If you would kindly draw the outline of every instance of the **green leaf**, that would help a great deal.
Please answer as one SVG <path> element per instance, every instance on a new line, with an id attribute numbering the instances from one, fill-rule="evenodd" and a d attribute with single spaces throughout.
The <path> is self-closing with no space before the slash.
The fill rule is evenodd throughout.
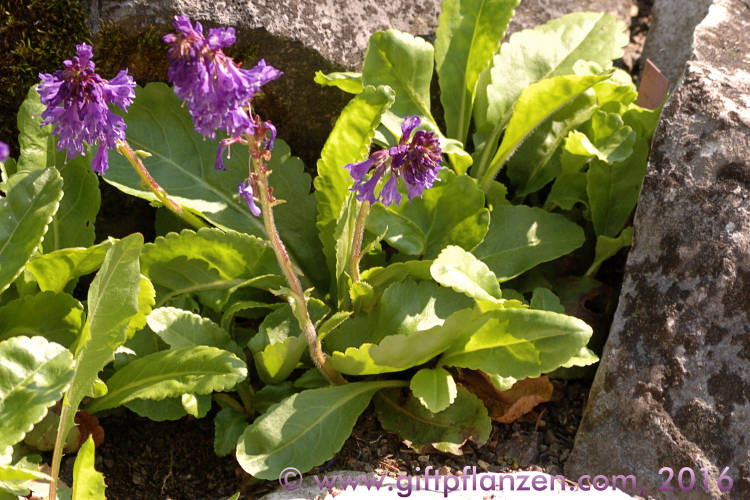
<path id="1" fill-rule="evenodd" d="M 230 336 L 228 332 L 209 319 L 204 318 L 197 314 L 187 311 L 171 307 L 164 307 L 153 310 L 148 316 L 147 323 L 150 329 L 172 348 L 179 348 L 192 347 L 201 345 L 220 348 L 237 353 L 241 352 Z"/>
<path id="2" fill-rule="evenodd" d="M 540 124 L 536 128 L 527 138 L 509 160 L 507 168 L 508 177 L 516 188 L 515 199 L 522 199 L 527 195 L 541 189 L 561 173 L 562 167 L 559 160 L 559 156 L 555 156 L 559 146 L 573 128 L 582 124 L 590 118 L 595 109 L 596 101 L 593 93 L 589 91 L 581 94 L 570 102 L 559 109 Z"/>
<path id="3" fill-rule="evenodd" d="M 88 438 L 84 443 L 79 450 L 74 464 L 73 475 L 72 496 L 73 500 L 104 500 L 106 487 L 103 475 L 95 469 L 95 447 L 93 439 L 90 434 Z"/>
<path id="4" fill-rule="evenodd" d="M 320 324 L 318 328 L 318 338 L 322 340 L 326 336 L 337 328 L 347 320 L 351 316 L 352 312 L 350 311 L 337 311 Z"/>
<path id="5" fill-rule="evenodd" d="M 587 173 L 587 193 L 591 208 L 592 219 L 597 236 L 616 237 L 624 227 L 637 202 L 646 170 L 649 151 L 649 144 L 645 139 L 640 138 L 635 142 L 633 154 L 623 162 L 608 164 L 597 159 L 592 160 Z"/>
<path id="6" fill-rule="evenodd" d="M 202 418 L 206 416 L 211 409 L 212 405 L 212 400 L 210 394 L 203 394 L 199 395 L 189 394 L 183 394 L 180 398 L 181 404 L 186 413 L 196 418 Z"/>
<path id="7" fill-rule="evenodd" d="M 449 407 L 455 400 L 457 396 L 457 389 L 455 381 L 450 373 L 442 368 L 423 368 L 416 373 L 412 378 L 410 382 L 410 388 L 414 396 L 419 400 L 422 405 L 433 413 L 438 413 Z"/>
<path id="8" fill-rule="evenodd" d="M 401 371 L 426 363 L 446 350 L 459 334 L 463 332 L 464 322 L 472 319 L 473 315 L 470 310 L 466 309 L 457 312 L 447 319 L 444 324 L 427 329 L 408 334 L 387 335 L 378 343 L 364 343 L 356 347 L 347 347 L 344 352 L 334 351 L 329 359 L 332 368 L 342 373 L 352 375 L 369 375 Z"/>
<path id="9" fill-rule="evenodd" d="M 50 481 L 51 477 L 48 475 L 33 469 L 16 464 L 17 465 L 0 465 L 0 492 L 2 489 L 2 482 L 7 481 L 23 481 L 35 479 L 43 481 Z M 17 500 L 16 496 L 11 500 Z"/>
<path id="10" fill-rule="evenodd" d="M 35 277 L 41 290 L 46 291 L 62 292 L 68 282 L 79 277 L 89 274 L 97 270 L 101 265 L 107 252 L 117 240 L 112 238 L 108 239 L 94 246 L 86 248 L 67 248 L 33 256 L 26 267 Z"/>
<path id="11" fill-rule="evenodd" d="M 89 395 L 100 371 L 113 359 L 115 350 L 126 341 L 128 325 L 139 312 L 138 299 L 140 284 L 140 268 L 139 259 L 143 243 L 143 236 L 137 233 L 122 239 L 110 248 L 99 271 L 90 285 L 88 292 L 88 315 L 76 351 L 76 369 L 72 384 L 63 401 L 63 405 L 72 409 L 61 423 L 63 427 L 63 439 L 73 425 L 73 418 L 80 403 L 85 396 Z"/>
<path id="12" fill-rule="evenodd" d="M 487 373 L 519 379 L 530 377 L 536 377 L 560 367 L 585 346 L 592 334 L 592 328 L 579 319 L 561 314 L 533 309 L 510 308 L 486 311 L 464 327 L 464 332 L 444 354 L 439 361 L 440 365 L 482 370 Z"/>
<path id="13" fill-rule="evenodd" d="M 533 290 L 533 294 L 530 303 L 530 308 L 560 313 L 564 313 L 565 311 L 558 296 L 553 292 L 547 288 L 542 287 L 538 287 Z"/>
<path id="14" fill-rule="evenodd" d="M 238 462 L 246 472 L 260 479 L 277 479 L 280 471 L 291 464 L 303 473 L 331 458 L 349 436 L 358 417 L 368 404 L 374 393 L 380 389 L 404 385 L 399 381 L 373 381 L 351 383 L 339 386 L 308 390 L 292 395 L 268 410 L 245 429 L 238 442 L 236 454 Z"/>
<path id="15" fill-rule="evenodd" d="M 595 256 L 592 265 L 584 275 L 594 277 L 603 262 L 617 254 L 621 249 L 632 245 L 634 230 L 631 225 L 623 230 L 617 238 L 612 238 L 605 236 L 597 236 L 595 250 Z"/>
<path id="16" fill-rule="evenodd" d="M 573 154 L 590 157 L 595 156 L 602 161 L 609 163 L 624 161 L 633 153 L 633 146 L 636 140 L 636 134 L 631 127 L 625 125 L 623 119 L 617 114 L 604 112 L 598 109 L 593 115 L 590 122 L 586 128 L 587 135 L 580 132 L 573 133 L 566 143 L 566 148 Z"/>
<path id="17" fill-rule="evenodd" d="M 385 267 L 375 267 L 364 270 L 361 274 L 361 278 L 373 287 L 378 297 L 382 294 L 383 290 L 391 284 L 397 282 L 410 278 L 414 278 L 420 280 L 431 280 L 431 275 L 430 268 L 433 260 L 411 260 L 409 261 L 392 263 Z"/>
<path id="18" fill-rule="evenodd" d="M 17 166 L 17 171 L 27 171 L 41 169 L 55 164 L 57 138 L 51 135 L 54 125 L 40 127 L 43 120 L 42 116 L 45 106 L 41 104 L 40 98 L 35 85 L 30 88 L 24 101 L 20 106 L 17 118 L 17 122 L 19 133 L 19 143 L 20 151 Z"/>
<path id="19" fill-rule="evenodd" d="M 188 414 L 182 403 L 181 398 L 177 397 L 173 397 L 160 400 L 140 399 L 134 399 L 124 404 L 124 406 L 140 416 L 156 422 L 178 420 L 184 417 Z"/>
<path id="20" fill-rule="evenodd" d="M 132 338 L 135 333 L 146 326 L 146 321 L 155 304 L 155 290 L 153 284 L 146 276 L 140 275 L 140 284 L 138 296 L 138 313 L 130 319 L 126 333 L 128 339 Z"/>
<path id="21" fill-rule="evenodd" d="M 553 260 L 569 253 L 581 246 L 584 242 L 585 238 L 582 228 L 561 215 L 550 213 L 534 206 L 497 206 L 492 214 L 490 229 L 484 241 L 473 253 L 488 265 L 501 282 L 506 281 L 541 263 Z"/>
<path id="22" fill-rule="evenodd" d="M 560 75 L 573 74 L 575 63 L 580 60 L 592 61 L 604 68 L 610 67 L 612 61 L 621 57 L 628 38 L 624 23 L 609 14 L 586 12 L 569 14 L 532 29 L 519 32 L 513 35 L 508 42 L 502 45 L 492 61 L 490 67 L 483 71 L 479 79 L 473 117 L 477 131 L 473 141 L 475 146 L 473 175 L 480 178 L 485 174 L 502 132 L 505 128 L 522 91 L 534 82 Z"/>
<path id="23" fill-rule="evenodd" d="M 334 230 L 335 248 L 335 258 L 336 262 L 335 269 L 336 289 L 338 293 L 338 304 L 339 308 L 343 308 L 347 301 L 349 294 L 349 288 L 348 284 L 351 279 L 350 272 L 350 265 L 352 254 L 352 248 L 355 225 L 358 215 L 358 206 L 361 205 L 356 200 L 354 193 L 350 193 L 343 207 L 339 216 Z"/>
<path id="24" fill-rule="evenodd" d="M 599 357 L 592 351 L 586 347 L 582 347 L 580 351 L 561 366 L 564 368 L 581 367 L 589 366 L 599 361 Z"/>
<path id="25" fill-rule="evenodd" d="M 363 64 L 362 81 L 365 86 L 387 85 L 393 89 L 396 98 L 390 110 L 399 117 L 416 114 L 428 117 L 433 121 L 430 111 L 430 86 L 433 70 L 433 58 L 434 50 L 431 44 L 421 38 L 393 29 L 373 33 L 369 41 Z"/>
<path id="26" fill-rule="evenodd" d="M 362 77 L 361 73 L 355 72 L 334 72 L 325 74 L 321 71 L 316 71 L 314 78 L 315 82 L 322 86 L 334 86 L 345 92 L 353 94 L 360 94 L 364 89 L 362 82 Z"/>
<path id="27" fill-rule="evenodd" d="M 101 197 L 97 175 L 91 170 L 89 158 L 80 156 L 66 161 L 63 152 L 59 152 L 56 166 L 63 179 L 63 195 L 56 215 L 50 224 L 43 243 L 43 249 L 45 253 L 64 248 L 77 247 L 87 247 L 93 244 L 95 239 L 95 232 L 94 223 L 101 204 Z"/>
<path id="28" fill-rule="evenodd" d="M 317 204 L 317 227 L 329 268 L 333 274 L 335 267 L 335 249 L 334 228 L 353 182 L 344 166 L 348 164 L 364 160 L 368 154 L 375 130 L 380 123 L 382 115 L 394 102 L 394 92 L 388 87 L 382 86 L 377 88 L 369 86 L 350 101 L 341 113 L 321 152 L 321 157 L 317 163 L 317 176 L 314 181 Z"/>
<path id="29" fill-rule="evenodd" d="M 568 136 L 563 147 L 558 151 L 559 157 L 552 160 L 560 163 L 561 171 L 551 186 L 550 192 L 545 201 L 544 209 L 551 211 L 558 207 L 564 210 L 571 210 L 578 202 L 588 208 L 588 200 L 586 192 L 586 174 L 581 170 L 589 160 L 589 156 L 580 156 L 571 154 L 568 146 L 575 148 L 574 143 L 579 132 L 575 131 Z"/>
<path id="30" fill-rule="evenodd" d="M 261 324 L 257 335 L 249 341 L 248 346 L 252 352 L 258 374 L 265 383 L 274 384 L 285 380 L 296 367 L 307 347 L 307 342 L 288 303 L 267 316 Z M 316 299 L 309 299 L 308 308 L 312 322 L 316 322 L 323 318 L 329 312 L 329 308 L 322 302 Z"/>
<path id="31" fill-rule="evenodd" d="M 457 396 L 453 404 L 439 413 L 432 413 L 415 398 L 411 396 L 403 405 L 399 400 L 399 392 L 395 390 L 380 392 L 375 399 L 375 408 L 380 422 L 384 429 L 396 432 L 402 438 L 411 442 L 411 446 L 421 452 L 424 447 L 431 445 L 437 450 L 461 456 L 461 446 L 470 439 L 482 446 L 489 437 L 492 426 L 485 407 L 479 399 L 463 387 L 458 387 Z"/>
<path id="32" fill-rule="evenodd" d="M 38 294 L 25 296 L 9 302 L 0 308 L 0 341 L 19 335 L 40 335 L 53 342 L 69 347 L 74 346 L 83 325 L 83 307 L 79 301 L 68 294 L 47 292 L 43 292 Z"/>
<path id="33" fill-rule="evenodd" d="M 10 187 L 7 191 L 7 196 L 0 199 L 0 219 L 4 222 L 0 226 L 0 292 L 4 291 L 21 272 L 32 253 L 40 244 L 62 196 L 62 180 L 56 169 L 48 169 L 20 172 L 12 176 L 9 180 Z"/>
<path id="34" fill-rule="evenodd" d="M 188 229 L 156 238 L 155 242 L 147 244 L 144 248 L 142 259 L 143 273 L 147 275 L 157 288 L 157 305 L 163 305 L 172 298 L 194 292 L 203 304 L 217 311 L 221 310 L 233 290 L 241 286 L 251 286 L 259 288 L 274 288 L 284 285 L 276 259 L 269 245 L 258 238 L 240 233 L 211 228 L 202 228 L 196 232 Z"/>
<path id="35" fill-rule="evenodd" d="M 97 176 L 90 168 L 90 157 L 94 154 L 67 159 L 64 151 L 57 151 L 57 136 L 52 136 L 53 126 L 49 125 L 41 127 L 43 121 L 42 114 L 45 108 L 36 90 L 36 86 L 32 86 L 18 113 L 19 140 L 21 151 L 19 157 L 18 170 L 32 170 L 56 167 L 64 181 L 64 194 L 56 216 L 51 222 L 42 246 L 45 253 L 62 248 L 75 247 L 86 247 L 92 245 L 95 237 L 94 222 L 100 206 L 100 194 Z"/>
<path id="36" fill-rule="evenodd" d="M 365 227 L 370 231 L 379 234 L 387 230 L 385 240 L 388 244 L 403 253 L 429 259 L 436 257 L 441 250 L 452 243 L 470 251 L 476 247 L 486 235 L 489 221 L 489 212 L 484 206 L 484 195 L 477 187 L 475 180 L 467 176 L 454 174 L 445 168 L 440 175 L 440 179 L 420 197 L 400 205 L 386 208 L 381 204 L 373 205 Z"/>
<path id="37" fill-rule="evenodd" d="M 49 342 L 42 337 L 31 337 L 19 336 L 0 342 L 0 364 L 3 368 L 0 372 L 0 454 L 8 447 L 20 442 L 36 423 L 42 420 L 47 413 L 47 409 L 60 399 L 70 384 L 73 377 L 73 358 L 69 351 L 60 345 Z"/>
<path id="38" fill-rule="evenodd" d="M 480 186 L 486 190 L 501 168 L 509 158 L 532 133 L 536 128 L 550 118 L 553 122 L 560 118 L 556 113 L 576 100 L 595 84 L 609 77 L 609 74 L 593 76 L 582 76 L 574 75 L 558 76 L 543 80 L 532 84 L 521 92 L 504 134 L 502 142 L 488 167 L 480 177 Z M 578 110 L 581 105 L 572 108 Z"/>
<path id="39" fill-rule="evenodd" d="M 441 93 L 441 100 L 445 113 L 447 135 L 462 142 L 466 142 L 478 79 L 481 72 L 486 68 L 497 49 L 517 5 L 520 0 L 446 0 L 442 2 L 435 42 L 435 58 Z"/>
<path id="40" fill-rule="evenodd" d="M 430 268 L 433 279 L 442 285 L 473 298 L 484 300 L 501 299 L 501 293 L 497 278 L 489 269 L 486 264 L 478 259 L 473 255 L 460 247 L 454 246 L 447 246 L 437 257 Z"/>
<path id="41" fill-rule="evenodd" d="M 113 374 L 107 381 L 109 392 L 104 396 L 93 400 L 86 406 L 86 410 L 93 413 L 116 407 L 137 398 L 160 400 L 169 397 L 180 396 L 185 393 L 196 394 L 208 394 L 215 391 L 228 390 L 247 377 L 247 369 L 244 362 L 228 351 L 206 346 L 194 346 L 157 352 L 134 360 Z"/>
<path id="42" fill-rule="evenodd" d="M 227 407 L 219 411 L 214 418 L 214 450 L 217 456 L 222 457 L 227 455 L 233 451 L 237 445 L 238 440 L 247 425 L 246 416 L 231 408 Z"/>

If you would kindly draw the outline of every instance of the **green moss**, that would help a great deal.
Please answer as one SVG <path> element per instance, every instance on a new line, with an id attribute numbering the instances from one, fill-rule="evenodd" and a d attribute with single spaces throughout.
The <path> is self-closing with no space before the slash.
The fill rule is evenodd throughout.
<path id="1" fill-rule="evenodd" d="M 144 85 L 149 82 L 166 81 L 168 64 L 165 45 L 162 41 L 162 36 L 169 31 L 169 25 L 150 25 L 143 31 L 136 34 L 127 33 L 114 23 L 107 23 L 96 35 L 94 41 L 94 52 L 98 71 L 104 78 L 111 78 L 124 68 L 128 68 L 129 73 L 139 85 Z"/>
<path id="2" fill-rule="evenodd" d="M 38 82 L 38 73 L 55 71 L 61 67 L 61 61 L 75 53 L 75 45 L 84 42 L 90 43 L 90 33 L 88 29 L 86 13 L 77 0 L 0 0 L 0 52 L 3 62 L 0 66 L 0 139 L 10 144 L 12 155 L 16 156 L 18 149 L 17 140 L 16 113 L 30 86 Z"/>

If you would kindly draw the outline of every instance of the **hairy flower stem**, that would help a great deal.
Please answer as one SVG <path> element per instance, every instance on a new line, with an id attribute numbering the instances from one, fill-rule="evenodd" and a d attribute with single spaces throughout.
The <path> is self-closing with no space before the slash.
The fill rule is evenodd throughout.
<path id="1" fill-rule="evenodd" d="M 266 233 L 275 254 L 280 267 L 290 287 L 293 296 L 290 301 L 290 305 L 307 340 L 311 357 L 315 365 L 328 380 L 337 384 L 343 384 L 347 381 L 339 374 L 331 368 L 322 350 L 321 344 L 309 314 L 304 292 L 299 279 L 293 269 L 293 265 L 289 256 L 276 228 L 272 208 L 272 202 L 268 179 L 269 173 L 263 164 L 252 156 L 253 139 L 250 143 L 251 153 L 250 157 L 251 167 L 255 175 L 261 209 Z"/>
<path id="2" fill-rule="evenodd" d="M 51 469 L 50 473 L 51 479 L 49 489 L 49 495 L 48 500 L 56 500 L 56 491 L 63 452 L 64 444 L 65 424 L 70 408 L 66 395 L 63 400 L 56 437 L 51 465 Z"/>
<path id="3" fill-rule="evenodd" d="M 165 191 L 155 180 L 150 174 L 141 160 L 126 141 L 117 141 L 117 151 L 127 159 L 141 178 L 143 182 L 152 192 L 163 205 L 176 215 L 193 227 L 197 229 L 208 226 L 193 214 L 183 210 L 181 206 L 170 199 Z"/>
<path id="4" fill-rule="evenodd" d="M 369 213 L 370 205 L 369 201 L 363 201 L 360 206 L 355 224 L 350 261 L 350 272 L 353 284 L 360 281 L 360 272 L 359 265 L 361 260 L 362 244 L 364 235 L 366 218 Z"/>

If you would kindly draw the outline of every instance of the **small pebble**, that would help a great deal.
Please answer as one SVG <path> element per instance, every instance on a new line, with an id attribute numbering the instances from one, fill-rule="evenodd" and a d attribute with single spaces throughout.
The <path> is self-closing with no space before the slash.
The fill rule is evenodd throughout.
<path id="1" fill-rule="evenodd" d="M 417 460 L 422 463 L 429 463 L 430 459 L 428 455 L 421 455 L 419 456 L 418 456 Z"/>
<path id="2" fill-rule="evenodd" d="M 477 463 L 482 470 L 487 471 L 488 471 L 489 465 L 486 461 L 480 459 L 480 460 L 477 461 Z"/>

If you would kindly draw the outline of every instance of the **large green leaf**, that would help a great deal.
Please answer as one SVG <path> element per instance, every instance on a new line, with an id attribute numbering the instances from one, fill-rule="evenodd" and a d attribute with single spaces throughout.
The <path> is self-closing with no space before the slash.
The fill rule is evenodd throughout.
<path id="1" fill-rule="evenodd" d="M 134 360 L 115 372 L 107 381 L 108 390 L 107 394 L 90 402 L 84 409 L 92 413 L 116 407 L 137 398 L 158 400 L 187 394 L 208 394 L 212 392 L 228 390 L 247 377 L 247 368 L 244 362 L 228 351 L 208 346 L 194 346 L 157 352 Z"/>
<path id="2" fill-rule="evenodd" d="M 591 208 L 591 213 L 595 231 L 598 236 L 616 237 L 625 225 L 637 202 L 646 170 L 649 151 L 649 145 L 646 139 L 640 138 L 635 142 L 633 154 L 624 161 L 608 164 L 596 158 L 592 160 L 587 173 L 587 193 Z"/>
<path id="3" fill-rule="evenodd" d="M 238 442 L 236 456 L 242 468 L 251 475 L 263 479 L 277 479 L 280 472 L 291 464 L 298 470 L 303 473 L 331 458 L 349 436 L 358 417 L 368 404 L 374 393 L 380 389 L 401 386 L 403 381 L 379 381 L 351 383 L 339 386 L 308 390 L 293 395 L 274 405 L 245 429 Z"/>
<path id="4" fill-rule="evenodd" d="M 105 500 L 105 485 L 104 476 L 95 469 L 95 447 L 93 439 L 90 434 L 88 438 L 84 443 L 79 450 L 74 464 L 73 473 L 72 500 Z"/>
<path id="5" fill-rule="evenodd" d="M 569 253 L 582 245 L 586 239 L 582 228 L 561 215 L 547 212 L 539 208 L 520 205 L 497 206 L 492 214 L 490 229 L 484 241 L 473 253 L 487 264 L 500 281 L 506 281 L 541 263 L 553 260 Z"/>
<path id="6" fill-rule="evenodd" d="M 382 115 L 382 122 L 386 129 L 395 137 L 400 137 L 402 120 L 409 115 L 417 115 L 422 117 L 422 127 L 437 134 L 443 151 L 451 160 L 458 173 L 464 173 L 471 163 L 471 158 L 462 148 L 462 144 L 458 141 L 446 138 L 437 125 L 430 111 L 430 84 L 432 79 L 434 50 L 431 44 L 421 38 L 396 30 L 392 29 L 375 33 L 370 37 L 363 65 L 362 80 L 364 85 L 383 85 L 391 87 L 395 93 L 395 100 L 392 107 Z"/>
<path id="7" fill-rule="evenodd" d="M 611 163 L 623 161 L 633 153 L 633 146 L 636 140 L 636 134 L 631 127 L 625 125 L 621 116 L 615 113 L 607 113 L 598 109 L 585 128 L 586 135 L 580 132 L 573 132 L 566 142 L 566 149 L 576 155 L 590 157 L 594 156 L 604 162 Z"/>
<path id="8" fill-rule="evenodd" d="M 26 268 L 36 279 L 40 289 L 44 291 L 61 292 L 71 280 L 94 272 L 100 267 L 108 250 L 117 240 L 112 238 L 108 239 L 96 245 L 86 248 L 66 248 L 34 256 L 27 264 Z"/>
<path id="9" fill-rule="evenodd" d="M 95 233 L 94 222 L 100 207 L 101 199 L 97 175 L 91 170 L 89 158 L 80 156 L 70 160 L 64 161 L 63 154 L 59 152 L 56 166 L 63 179 L 63 188 L 64 194 L 57 212 L 49 227 L 43 243 L 44 253 L 64 248 L 77 247 L 86 247 L 93 244 L 95 239 Z"/>
<path id="10" fill-rule="evenodd" d="M 363 64 L 362 81 L 365 86 L 371 85 L 376 87 L 380 85 L 390 86 L 395 94 L 395 101 L 390 110 L 399 117 L 416 114 L 432 118 L 430 110 L 430 83 L 432 78 L 434 49 L 431 44 L 421 38 L 393 29 L 373 33 L 369 41 Z"/>
<path id="11" fill-rule="evenodd" d="M 142 257 L 143 272 L 148 276 L 157 288 L 157 304 L 162 305 L 172 298 L 194 292 L 205 305 L 219 311 L 228 299 L 232 291 L 241 286 L 247 286 L 276 288 L 284 284 L 273 251 L 267 243 L 254 236 L 212 228 L 203 228 L 196 232 L 188 229 L 156 238 L 155 242 L 145 245 Z"/>
<path id="12" fill-rule="evenodd" d="M 217 456 L 223 457 L 234 451 L 238 440 L 247 425 L 247 421 L 245 415 L 231 408 L 227 407 L 219 411 L 214 418 L 214 450 Z"/>
<path id="13" fill-rule="evenodd" d="M 317 163 L 318 176 L 314 180 L 315 192 L 317 203 L 317 226 L 329 269 L 333 275 L 335 268 L 335 247 L 334 228 L 353 182 L 344 166 L 366 159 L 376 129 L 380 123 L 383 114 L 394 102 L 394 92 L 388 87 L 382 86 L 377 88 L 368 86 L 350 101 L 341 113 L 321 152 L 321 157 Z"/>
<path id="14" fill-rule="evenodd" d="M 446 350 L 450 345 L 463 331 L 464 325 L 474 317 L 470 309 L 463 309 L 453 314 L 441 325 L 407 334 L 398 334 L 385 336 L 379 343 L 364 343 L 356 347 L 347 347 L 344 352 L 334 351 L 330 358 L 330 363 L 333 369 L 342 373 L 352 375 L 369 375 L 402 371 L 426 363 Z"/>
<path id="15" fill-rule="evenodd" d="M 587 343 L 593 330 L 585 323 L 579 319 L 561 314 L 542 310 L 517 308 L 508 308 L 486 311 L 464 327 L 464 332 L 439 360 L 439 365 L 476 369 L 492 374 L 519 379 L 535 377 L 558 368 L 579 352 Z"/>
<path id="16" fill-rule="evenodd" d="M 473 301 L 466 296 L 440 286 L 432 281 L 416 281 L 412 279 L 406 279 L 389 285 L 373 310 L 367 314 L 355 315 L 325 338 L 326 349 L 344 352 L 349 347 L 357 347 L 367 343 L 376 343 L 391 335 L 398 334 L 408 336 L 443 324 L 450 315 L 459 310 L 473 306 Z M 387 362 L 399 363 L 395 359 Z"/>
<path id="17" fill-rule="evenodd" d="M 457 396 L 457 387 L 452 375 L 446 370 L 442 368 L 423 368 L 416 373 L 411 379 L 410 384 L 410 388 L 415 398 L 419 400 L 422 405 L 433 413 L 437 413 L 443 411 L 453 403 Z"/>
<path id="18" fill-rule="evenodd" d="M 137 233 L 129 236 L 114 244 L 108 251 L 101 268 L 92 282 L 88 292 L 88 315 L 76 351 L 76 368 L 73 382 L 63 401 L 66 418 L 60 423 L 63 427 L 63 439 L 72 426 L 75 411 L 85 396 L 90 395 L 99 373 L 114 357 L 114 351 L 126 341 L 128 327 L 131 321 L 139 312 L 140 267 L 139 259 L 143 243 L 143 236 Z"/>
<path id="19" fill-rule="evenodd" d="M 335 271 L 334 275 L 336 282 L 336 288 L 338 296 L 338 305 L 340 309 L 346 304 L 349 296 L 349 288 L 348 283 L 351 279 L 350 272 L 350 268 L 353 246 L 353 239 L 355 231 L 355 224 L 358 217 L 358 209 L 362 211 L 361 205 L 359 208 L 354 193 L 350 193 L 348 198 L 342 209 L 334 229 L 335 249 Z M 363 252 L 362 247 L 359 252 Z"/>
<path id="20" fill-rule="evenodd" d="M 496 149 L 501 133 L 508 123 L 515 104 L 524 89 L 533 83 L 547 78 L 574 73 L 573 68 L 578 60 L 592 61 L 604 68 L 610 67 L 613 60 L 622 56 L 622 48 L 629 42 L 624 24 L 609 14 L 585 12 L 579 12 L 566 15 L 530 30 L 524 30 L 513 35 L 507 43 L 503 44 L 489 67 L 481 74 L 479 79 L 473 117 L 477 131 L 473 138 L 475 147 L 473 175 L 478 177 L 484 174 Z"/>
<path id="21" fill-rule="evenodd" d="M 34 85 L 29 90 L 25 99 L 21 105 L 17 117 L 17 124 L 19 132 L 19 155 L 17 165 L 17 171 L 42 169 L 55 164 L 56 156 L 56 137 L 51 135 L 54 125 L 40 126 L 43 121 L 42 115 L 46 107 L 41 104 L 40 97 Z"/>
<path id="22" fill-rule="evenodd" d="M 0 292 L 4 291 L 15 279 L 20 274 L 35 248 L 40 244 L 62 196 L 62 180 L 56 169 L 50 168 L 25 172 L 20 172 L 10 177 L 8 184 L 7 196 L 0 199 L 0 261 Z"/>
<path id="23" fill-rule="evenodd" d="M 44 337 L 48 340 L 69 347 L 73 346 L 82 328 L 84 312 L 83 307 L 79 301 L 70 295 L 62 293 L 43 292 L 38 294 L 24 296 L 9 302 L 0 308 L 0 341 L 18 335 L 39 335 Z"/>
<path id="24" fill-rule="evenodd" d="M 486 68 L 497 49 L 519 0 L 444 0 L 441 5 L 441 13 L 439 17 L 435 43 L 435 58 L 441 93 L 441 101 L 445 114 L 447 135 L 462 142 L 466 142 L 478 79 L 481 72 Z"/>
<path id="25" fill-rule="evenodd" d="M 73 358 L 70 352 L 62 346 L 48 341 L 42 337 L 31 337 L 19 336 L 0 342 L 0 364 L 3 368 L 0 372 L 0 455 L 4 454 L 7 447 L 15 444 L 23 439 L 25 434 L 31 430 L 35 424 L 43 419 L 49 407 L 59 400 L 73 379 Z"/>
<path id="26" fill-rule="evenodd" d="M 57 136 L 52 136 L 53 125 L 41 126 L 43 121 L 42 114 L 45 108 L 41 103 L 35 85 L 29 91 L 19 111 L 18 118 L 20 152 L 18 170 L 32 170 L 55 166 L 63 177 L 64 193 L 57 214 L 50 224 L 43 245 L 44 253 L 63 248 L 88 246 L 93 244 L 95 236 L 94 222 L 100 206 L 100 194 L 97 176 L 90 168 L 92 152 L 85 156 L 79 156 L 67 160 L 65 151 L 57 151 Z"/>
<path id="27" fill-rule="evenodd" d="M 569 117 L 556 117 L 556 113 L 576 100 L 585 92 L 595 84 L 609 77 L 609 74 L 589 76 L 566 75 L 549 78 L 532 84 L 521 92 L 505 131 L 502 142 L 486 170 L 479 177 L 480 186 L 484 189 L 488 189 L 491 183 L 503 165 L 536 128 L 548 119 L 563 118 L 564 122 L 570 121 Z"/>
<path id="28" fill-rule="evenodd" d="M 209 319 L 188 311 L 172 307 L 162 307 L 154 310 L 148 315 L 147 322 L 150 329 L 172 348 L 194 347 L 200 345 L 215 347 L 235 352 L 241 352 L 230 336 L 228 332 Z"/>
<path id="29" fill-rule="evenodd" d="M 558 110 L 541 123 L 527 138 L 509 160 L 507 167 L 507 174 L 515 188 L 515 199 L 521 199 L 530 193 L 540 190 L 562 172 L 562 166 L 556 153 L 569 132 L 589 119 L 594 111 L 596 104 L 596 99 L 592 91 L 583 93 Z"/>
<path id="30" fill-rule="evenodd" d="M 443 248 L 452 244 L 471 250 L 481 242 L 487 232 L 489 220 L 489 212 L 484 206 L 484 195 L 477 187 L 475 180 L 467 176 L 454 174 L 448 170 L 442 170 L 440 176 L 440 180 L 420 197 L 409 202 L 403 201 L 400 206 L 393 206 L 386 208 L 381 204 L 374 204 L 366 224 L 367 229 L 376 234 L 381 234 L 387 230 L 385 240 L 388 244 L 403 253 L 429 259 L 436 257 Z"/>
<path id="31" fill-rule="evenodd" d="M 422 405 L 416 397 L 409 397 L 405 403 L 400 403 L 399 390 L 381 391 L 375 398 L 374 402 L 379 421 L 384 428 L 398 433 L 402 438 L 411 442 L 411 446 L 420 451 L 430 445 L 440 451 L 458 455 L 462 454 L 460 448 L 469 438 L 481 445 L 489 438 L 492 426 L 485 407 L 479 399 L 463 387 L 458 387 L 457 396 L 453 404 L 441 412 L 433 413 Z"/>
<path id="32" fill-rule="evenodd" d="M 484 300 L 501 299 L 501 293 L 497 278 L 489 269 L 486 264 L 469 252 L 457 246 L 447 246 L 436 258 L 430 268 L 433 279 L 442 285 L 473 298 Z"/>
<path id="33" fill-rule="evenodd" d="M 267 315 L 261 324 L 258 333 L 249 341 L 248 346 L 252 352 L 256 368 L 261 379 L 268 384 L 274 384 L 285 380 L 298 364 L 307 347 L 307 342 L 289 305 L 287 304 Z M 329 308 L 323 302 L 313 298 L 308 301 L 308 309 L 312 323 L 317 323 L 329 312 Z"/>

